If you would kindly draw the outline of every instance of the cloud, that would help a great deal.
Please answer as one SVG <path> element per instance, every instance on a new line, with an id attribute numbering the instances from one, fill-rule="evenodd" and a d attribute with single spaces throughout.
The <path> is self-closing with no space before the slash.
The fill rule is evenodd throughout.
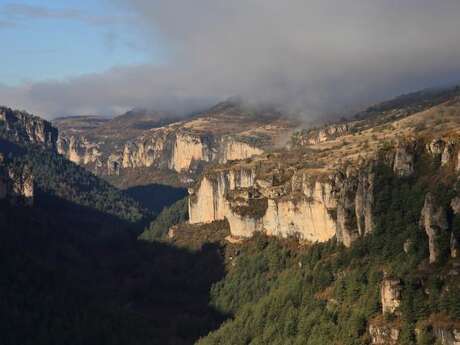
<path id="1" fill-rule="evenodd" d="M 160 66 L 146 65 L 118 68 L 98 74 L 88 75 L 67 80 L 37 83 L 16 88 L 0 87 L 0 103 L 14 103 L 49 116 L 73 113 L 105 113 L 138 106 L 181 111 L 237 95 L 255 102 L 282 104 L 288 110 L 301 112 L 307 117 L 316 117 L 338 112 L 408 91 L 460 80 L 460 46 L 458 39 L 460 4 L 459 0 L 356 0 L 352 1 L 338 0 L 197 0 L 193 1 L 177 0 L 152 1 L 146 0 L 117 0 L 119 5 L 137 14 L 137 26 L 143 31 L 146 44 L 156 45 L 159 35 L 168 48 L 169 63 Z M 60 13 L 69 17 L 77 14 Z"/>
<path id="2" fill-rule="evenodd" d="M 76 9 L 62 8 L 56 9 L 43 6 L 32 5 L 21 3 L 9 3 L 0 8 L 0 13 L 13 20 L 44 19 L 49 19 L 72 20 L 78 21 L 92 25 L 108 25 L 127 20 L 127 16 L 113 15 L 108 16 L 94 15 L 81 10 Z"/>

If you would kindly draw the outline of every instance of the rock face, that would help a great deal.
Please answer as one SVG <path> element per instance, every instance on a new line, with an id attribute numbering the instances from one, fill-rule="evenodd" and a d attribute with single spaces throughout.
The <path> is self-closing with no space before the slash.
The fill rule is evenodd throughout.
<path id="1" fill-rule="evenodd" d="M 31 170 L 27 166 L 20 168 L 19 167 L 9 168 L 4 165 L 3 156 L 0 159 L 0 200 L 6 200 L 13 205 L 33 206 L 34 190 L 34 179 Z"/>
<path id="2" fill-rule="evenodd" d="M 58 136 L 58 131 L 51 124 L 51 123 L 40 118 L 21 111 L 14 111 L 8 108 L 0 107 L 0 130 L 5 127 L 6 134 L 17 142 L 26 144 L 28 143 L 40 145 L 48 148 L 55 149 Z"/>
<path id="3" fill-rule="evenodd" d="M 448 142 L 445 147 L 441 157 L 441 165 L 444 166 L 445 166 L 451 163 L 454 159 L 456 152 L 456 147 L 455 143 L 451 141 L 452 142 Z"/>
<path id="4" fill-rule="evenodd" d="M 270 235 L 287 236 L 294 234 L 308 241 L 326 241 L 335 235 L 338 241 L 348 247 L 355 241 L 373 232 L 375 226 L 373 216 L 374 207 L 375 169 L 377 165 L 385 165 L 391 168 L 397 177 L 409 177 L 415 173 L 415 164 L 418 159 L 426 159 L 426 152 L 441 163 L 444 155 L 444 165 L 455 163 L 456 145 L 452 140 L 436 139 L 426 146 L 427 151 L 423 152 L 419 149 L 424 147 L 419 141 L 412 139 L 398 142 L 393 150 L 384 150 L 379 154 L 365 158 L 356 157 L 353 163 L 337 160 L 335 165 L 330 164 L 328 155 L 318 151 L 302 151 L 298 148 L 268 155 L 260 155 L 253 159 L 225 164 L 209 170 L 195 188 L 190 190 L 191 195 L 189 209 L 191 223 L 204 223 L 225 219 L 229 222 L 232 235 L 236 237 L 250 237 L 255 232 L 259 231 Z M 458 238 L 448 233 L 449 227 L 446 210 L 435 204 L 430 193 L 426 199 L 420 223 L 429 238 L 430 254 L 430 262 L 436 262 L 440 251 L 438 241 L 445 235 L 449 236 L 452 256 L 458 256 Z M 238 184 L 233 177 L 236 171 L 251 171 L 247 184 Z M 327 165 L 317 169 L 315 157 L 322 157 Z M 452 203 L 453 212 L 460 212 L 460 200 Z M 408 253 L 410 244 L 403 249 Z"/>
<path id="5" fill-rule="evenodd" d="M 431 193 L 426 195 L 424 207 L 423 206 L 420 222 L 421 227 L 424 229 L 428 237 L 429 243 L 430 263 L 435 263 L 439 257 L 440 253 L 439 250 L 438 241 L 441 236 L 445 236 L 449 226 L 448 224 L 446 210 L 436 204 L 433 197 Z"/>
<path id="6" fill-rule="evenodd" d="M 371 339 L 371 344 L 376 345 L 396 345 L 398 342 L 400 331 L 398 328 L 387 325 L 375 325 L 371 324 L 369 327 L 369 332 Z"/>
<path id="7" fill-rule="evenodd" d="M 203 137 L 195 135 L 180 132 L 175 135 L 175 140 L 173 146 L 172 154 L 169 160 L 169 168 L 177 172 L 188 171 L 191 167 L 193 162 L 197 161 L 209 162 L 212 158 L 212 154 L 210 146 L 205 141 Z"/>
<path id="8" fill-rule="evenodd" d="M 243 168 L 238 170 L 220 171 L 213 175 L 205 175 L 195 190 L 190 190 L 189 211 L 191 223 L 205 223 L 227 219 L 230 225 L 232 235 L 236 237 L 250 237 L 257 231 L 263 231 L 271 235 L 287 236 L 296 234 L 307 240 L 316 241 L 326 241 L 335 235 L 335 223 L 329 211 L 335 207 L 331 186 L 327 183 L 317 182 L 309 185 L 306 176 L 292 176 L 284 186 L 278 185 L 268 182 L 269 178 L 263 179 L 257 179 L 256 168 Z M 296 198 L 289 198 L 287 191 L 293 189 L 293 185 L 297 192 Z M 253 189 L 256 184 L 259 188 Z"/>
<path id="9" fill-rule="evenodd" d="M 390 277 L 386 276 L 382 282 L 380 291 L 381 295 L 382 313 L 385 314 L 385 313 L 394 314 L 397 309 L 400 305 L 401 301 L 401 283 L 400 279 Z"/>
<path id="10" fill-rule="evenodd" d="M 59 141 L 59 152 L 71 160 L 100 175 L 117 175 L 125 170 L 147 168 L 168 171 L 179 176 L 183 182 L 198 177 L 205 166 L 212 162 L 224 163 L 231 161 L 247 159 L 263 153 L 268 148 L 273 148 L 281 137 L 289 134 L 298 123 L 293 119 L 284 119 L 279 113 L 255 110 L 253 115 L 244 106 L 230 102 L 220 104 L 201 114 L 141 130 L 138 124 L 127 123 L 128 128 L 123 129 L 120 123 L 128 120 L 130 116 L 124 116 L 103 122 L 98 127 L 92 126 L 87 130 L 77 123 L 76 128 L 72 128 L 61 120 L 57 122 L 63 127 Z M 125 135 L 119 131 L 127 131 L 130 135 Z M 114 132 L 114 126 L 120 130 Z M 142 126 L 147 125 L 143 121 Z"/>
<path id="11" fill-rule="evenodd" d="M 222 142 L 220 146 L 219 163 L 225 163 L 229 161 L 239 160 L 243 160 L 265 153 L 262 149 L 240 141 L 236 141 L 230 137 L 222 138 Z"/>
<path id="12" fill-rule="evenodd" d="M 323 127 L 319 129 L 315 129 L 305 130 L 299 133 L 293 138 L 295 146 L 305 146 L 314 145 L 332 140 L 350 133 L 349 125 L 344 123 L 345 124 L 336 124 Z"/>
<path id="13" fill-rule="evenodd" d="M 335 176 L 335 181 L 337 201 L 337 225 L 336 227 L 337 239 L 346 246 L 349 247 L 353 241 L 372 232 L 374 227 L 372 211 L 373 213 L 374 195 L 373 191 L 374 187 L 374 181 L 373 164 L 370 164 L 366 167 L 362 167 L 359 171 L 348 168 L 345 174 L 339 173 Z"/>
<path id="14" fill-rule="evenodd" d="M 188 189 L 191 196 L 189 200 L 189 211 L 190 223 L 209 223 L 218 220 L 223 220 L 229 211 L 229 203 L 226 198 L 227 192 L 242 188 L 248 188 L 254 185 L 255 171 L 252 169 L 239 169 L 237 170 L 231 170 L 227 172 L 221 171 L 211 175 L 205 175 L 195 189 Z"/>
<path id="15" fill-rule="evenodd" d="M 170 153 L 172 151 L 171 147 L 175 144 L 170 130 L 161 128 L 152 131 L 147 135 L 141 137 L 124 145 L 121 164 L 121 168 L 130 168 L 134 169 L 136 168 L 156 166 L 157 167 L 161 167 L 162 163 L 168 165 Z"/>
<path id="16" fill-rule="evenodd" d="M 393 169 L 396 175 L 402 177 L 406 177 L 412 175 L 414 172 L 415 160 L 414 147 L 414 143 L 398 143 L 396 150 L 394 161 Z"/>
<path id="17" fill-rule="evenodd" d="M 453 230 L 451 234 L 450 243 L 450 248 L 451 256 L 452 258 L 456 258 L 460 257 L 460 243 L 458 236 L 459 236 L 458 232 L 457 235 L 454 230 Z M 460 198 L 458 197 L 457 197 L 452 200 L 450 205 L 453 213 L 457 217 L 460 213 Z"/>
<path id="18" fill-rule="evenodd" d="M 436 338 L 440 341 L 442 345 L 460 345 L 460 329 L 449 329 L 437 327 L 434 327 L 433 331 Z"/>
<path id="19" fill-rule="evenodd" d="M 82 165 L 88 165 L 93 164 L 100 163 L 101 156 L 102 154 L 97 144 L 90 142 L 87 138 L 83 137 L 70 136 L 69 138 L 63 136 L 59 136 L 57 143 L 57 149 L 59 153 L 67 157 L 71 161 L 77 164 Z"/>
<path id="20" fill-rule="evenodd" d="M 373 219 L 372 215 L 374 179 L 371 166 L 358 171 L 339 172 L 328 176 L 320 176 L 301 169 L 282 169 L 255 164 L 240 164 L 230 169 L 220 169 L 206 173 L 195 188 L 190 189 L 189 207 L 190 223 L 207 223 L 219 220 L 228 219 L 232 236 L 239 238 L 250 237 L 259 230 L 269 235 L 285 237 L 294 235 L 312 242 L 324 242 L 336 235 L 339 240 L 347 246 L 351 245 L 352 241 L 373 231 Z"/>

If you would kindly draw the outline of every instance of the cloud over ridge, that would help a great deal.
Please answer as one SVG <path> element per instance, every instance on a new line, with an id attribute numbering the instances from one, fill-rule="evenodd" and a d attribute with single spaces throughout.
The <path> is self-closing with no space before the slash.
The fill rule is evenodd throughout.
<path id="1" fill-rule="evenodd" d="M 136 24 L 144 32 L 144 40 L 157 40 L 159 35 L 168 48 L 168 63 L 163 65 L 142 65 L 117 68 L 96 74 L 77 77 L 62 81 L 46 81 L 13 87 L 0 85 L 0 103 L 27 109 L 50 117 L 63 114 L 119 112 L 134 107 L 144 107 L 181 112 L 236 95 L 258 102 L 280 104 L 311 117 L 318 116 L 415 89 L 439 85 L 460 80 L 460 44 L 458 40 L 460 7 L 459 0 L 356 0 L 352 1 L 336 0 L 197 0 L 193 1 L 177 0 L 116 0 L 117 4 L 138 15 Z"/>

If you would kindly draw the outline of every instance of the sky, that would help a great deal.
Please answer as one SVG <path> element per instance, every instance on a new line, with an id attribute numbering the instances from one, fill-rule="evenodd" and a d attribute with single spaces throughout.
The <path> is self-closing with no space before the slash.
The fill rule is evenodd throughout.
<path id="1" fill-rule="evenodd" d="M 2 62 L 0 66 L 0 104 L 27 110 L 47 118 L 79 114 L 116 115 L 133 108 L 147 108 L 177 113 L 190 112 L 230 97 L 238 96 L 255 103 L 273 104 L 308 118 L 320 117 L 339 113 L 410 91 L 460 82 L 460 21 L 460 0 L 193 0 L 0 0 L 0 32 Z"/>

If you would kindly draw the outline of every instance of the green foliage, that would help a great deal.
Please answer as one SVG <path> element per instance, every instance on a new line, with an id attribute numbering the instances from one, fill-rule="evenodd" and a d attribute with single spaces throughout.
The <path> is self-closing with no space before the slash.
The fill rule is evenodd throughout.
<path id="1" fill-rule="evenodd" d="M 149 227 L 141 234 L 139 238 L 143 240 L 150 241 L 161 239 L 168 231 L 171 226 L 184 222 L 188 219 L 188 198 L 183 198 L 175 203 L 169 207 L 164 208 L 155 220 L 151 222 Z"/>
<path id="2" fill-rule="evenodd" d="M 11 207 L 0 202 L 0 327 L 1 345 L 41 345 L 58 344 L 75 345 L 96 344 L 145 345 L 192 344 L 196 339 L 214 329 L 222 322 L 224 317 L 208 306 L 208 295 L 211 283 L 221 279 L 223 272 L 222 258 L 213 246 L 194 252 L 182 250 L 163 244 L 137 241 L 134 235 L 126 231 L 115 232 L 113 228 L 120 226 L 120 220 L 110 218 L 110 222 L 104 222 L 107 215 L 95 214 L 93 209 L 83 208 L 72 208 L 70 213 L 66 212 L 65 201 L 52 203 L 57 208 L 47 209 L 48 205 L 26 208 Z M 110 231 L 109 236 L 104 235 L 106 230 Z"/>
<path id="3" fill-rule="evenodd" d="M 433 182 L 437 172 L 437 167 L 431 166 L 423 158 L 418 163 L 416 176 L 409 178 L 396 178 L 389 167 L 382 165 L 376 167 L 374 212 L 375 233 L 357 241 L 348 250 L 331 242 L 324 244 L 316 244 L 306 249 L 291 250 L 279 240 L 259 237 L 244 247 L 224 280 L 214 285 L 212 289 L 212 302 L 221 312 L 233 314 L 233 318 L 208 336 L 200 340 L 199 345 L 218 344 L 222 345 L 255 344 L 324 344 L 359 345 L 369 343 L 367 332 L 369 324 L 377 315 L 381 315 L 380 286 L 384 271 L 403 280 L 402 303 L 399 316 L 389 316 L 384 322 L 391 323 L 399 320 L 401 329 L 400 344 L 414 345 L 416 341 L 414 331 L 416 323 L 435 313 L 446 313 L 455 321 L 459 316 L 460 305 L 458 284 L 452 281 L 446 291 L 447 281 L 441 279 L 444 265 L 432 266 L 430 271 L 420 271 L 419 267 L 428 261 L 428 245 L 426 236 L 419 226 L 419 220 L 427 191 L 435 194 L 441 204 L 446 204 L 452 197 L 450 180 Z M 402 250 L 407 239 L 413 243 L 408 254 Z M 425 292 L 426 288 L 431 292 L 428 296 Z"/>
<path id="4" fill-rule="evenodd" d="M 36 189 L 38 193 L 37 198 L 38 204 L 42 201 L 45 194 L 54 196 L 81 206 L 93 208 L 97 210 L 120 218 L 130 222 L 138 222 L 143 221 L 145 217 L 149 217 L 149 214 L 134 201 L 106 182 L 63 157 L 51 151 L 43 150 L 31 147 L 27 149 L 23 155 L 17 156 L 11 164 L 16 165 L 22 165 L 26 164 L 31 167 Z"/>

